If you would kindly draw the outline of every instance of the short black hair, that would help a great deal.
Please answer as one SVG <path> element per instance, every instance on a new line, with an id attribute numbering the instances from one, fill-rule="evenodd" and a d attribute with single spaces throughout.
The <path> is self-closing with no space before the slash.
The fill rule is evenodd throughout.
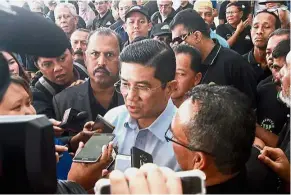
<path id="1" fill-rule="evenodd" d="M 243 11 L 243 9 L 241 5 L 241 4 L 238 3 L 238 2 L 235 2 L 227 4 L 227 7 L 225 8 L 228 8 L 232 6 L 238 7 L 236 8 L 240 11 Z"/>
<path id="2" fill-rule="evenodd" d="M 60 56 L 64 54 L 63 53 L 65 53 L 65 52 L 68 48 L 69 50 L 73 55 L 73 50 L 69 39 L 67 37 L 67 45 L 66 49 Z M 38 58 L 43 56 L 29 56 L 28 58 L 33 61 L 34 65 L 37 65 Z M 52 47 L 51 49 L 53 49 Z"/>
<path id="3" fill-rule="evenodd" d="M 197 49 L 191 46 L 185 44 L 182 44 L 175 46 L 173 49 L 176 54 L 189 54 L 191 57 L 191 69 L 196 73 L 201 72 L 202 59 L 201 54 Z"/>
<path id="4" fill-rule="evenodd" d="M 191 32 L 200 31 L 205 37 L 210 38 L 210 29 L 209 27 L 200 15 L 194 10 L 190 9 L 185 9 L 187 10 L 180 11 L 174 18 L 170 24 L 170 29 L 172 30 L 178 25 L 183 25 L 185 29 L 189 32 Z"/>
<path id="5" fill-rule="evenodd" d="M 289 53 L 290 49 L 290 39 L 286 39 L 288 40 L 284 40 L 280 41 L 274 49 L 272 53 L 273 58 L 285 57 Z"/>
<path id="6" fill-rule="evenodd" d="M 290 29 L 284 29 L 280 28 L 276 30 L 269 35 L 269 39 L 274 36 L 280 36 L 287 35 L 289 40 L 290 38 Z"/>
<path id="7" fill-rule="evenodd" d="M 253 142 L 254 142 L 256 125 L 256 119 L 250 99 L 236 88 L 229 86 L 222 86 L 201 84 L 192 89 L 190 93 L 190 98 L 193 104 L 198 102 L 199 106 L 199 111 L 195 112 L 188 123 L 188 127 L 185 131 L 190 146 L 210 154 L 213 158 L 215 164 L 219 172 L 226 174 L 233 174 L 241 171 L 244 167 L 250 156 Z"/>
<path id="8" fill-rule="evenodd" d="M 92 36 L 96 34 L 106 36 L 115 36 L 117 38 L 120 51 L 121 51 L 123 46 L 122 41 L 119 35 L 114 31 L 109 28 L 100 27 L 102 28 L 98 28 L 94 31 L 93 31 L 89 34 L 87 43 L 89 44 L 89 42 Z"/>
<path id="9" fill-rule="evenodd" d="M 255 17 L 260 14 L 262 13 L 266 13 L 272 15 L 275 19 L 275 29 L 277 29 L 281 28 L 281 22 L 279 17 L 273 12 L 271 12 L 267 10 L 262 10 L 264 11 L 257 12 L 254 17 Z"/>
<path id="10" fill-rule="evenodd" d="M 121 67 L 123 62 L 128 63 L 136 63 L 148 67 L 155 67 L 155 73 L 154 77 L 162 82 L 163 88 L 169 82 L 175 79 L 176 65 L 176 61 L 174 52 L 171 47 L 160 41 L 148 39 L 139 41 L 129 45 L 122 50 L 120 57 Z"/>

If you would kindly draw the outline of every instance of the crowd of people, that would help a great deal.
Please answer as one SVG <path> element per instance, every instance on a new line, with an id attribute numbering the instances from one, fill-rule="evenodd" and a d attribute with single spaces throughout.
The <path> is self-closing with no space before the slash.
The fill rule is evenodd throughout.
<path id="1" fill-rule="evenodd" d="M 24 39 L 30 40 L 32 44 L 17 43 L 6 41 L 5 36 L 14 36 L 12 32 L 0 34 L 0 65 L 7 64 L 10 73 L 0 70 L 0 115 L 46 115 L 53 127 L 55 138 L 57 166 L 57 175 L 60 182 L 67 180 L 79 187 L 76 193 L 91 193 L 96 182 L 104 176 L 110 179 L 112 193 L 182 193 L 181 182 L 173 172 L 199 169 L 205 173 L 206 192 L 218 194 L 229 193 L 290 193 L 290 69 L 291 63 L 290 40 L 290 13 L 287 1 L 260 0 L 257 4 L 252 1 L 225 1 L 221 4 L 215 1 L 205 0 L 181 0 L 178 7 L 174 6 L 175 0 L 140 1 L 124 0 L 97 0 L 93 1 L 85 0 L 61 2 L 53 0 L 44 1 L 35 0 L 26 2 L 23 6 L 28 17 L 42 19 L 47 30 L 44 35 L 25 34 Z M 99 161 L 95 163 L 82 163 L 72 162 L 72 156 L 60 157 L 59 154 L 65 152 L 74 155 L 82 148 L 94 133 L 100 133 L 100 129 L 92 129 L 97 115 L 101 115 L 114 126 L 115 141 L 106 146 Z M 104 171 L 110 162 L 112 150 L 117 145 L 119 154 L 130 155 L 130 150 L 134 146 L 152 155 L 154 164 L 146 164 L 139 169 L 131 168 L 123 173 L 117 170 L 110 172 Z M 76 122 L 73 128 L 68 129 L 60 127 L 65 111 L 71 108 L 87 114 L 84 120 Z M 33 21 L 24 28 L 31 28 L 32 33 L 42 26 L 34 26 Z M 42 44 L 42 39 L 50 40 Z M 217 16 L 220 22 L 215 22 Z"/>

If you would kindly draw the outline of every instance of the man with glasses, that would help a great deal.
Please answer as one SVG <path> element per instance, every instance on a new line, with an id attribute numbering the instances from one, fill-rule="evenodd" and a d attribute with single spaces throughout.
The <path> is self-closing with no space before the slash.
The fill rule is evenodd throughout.
<path id="1" fill-rule="evenodd" d="M 242 55 L 248 52 L 252 49 L 253 45 L 251 40 L 250 29 L 250 25 L 249 25 L 251 21 L 247 19 L 243 21 L 242 19 L 243 15 L 243 9 L 240 4 L 236 3 L 231 3 L 227 5 L 226 12 L 226 16 L 227 22 L 228 23 L 217 26 L 216 33 L 223 37 L 225 39 L 226 39 L 231 49 L 232 49 Z"/>
<path id="2" fill-rule="evenodd" d="M 143 40 L 126 46 L 120 55 L 121 70 L 120 73 L 120 81 L 115 84 L 116 90 L 122 94 L 125 102 L 125 106 L 120 106 L 111 110 L 105 115 L 105 119 L 112 123 L 115 127 L 114 133 L 116 136 L 115 140 L 118 144 L 118 153 L 128 155 L 130 155 L 130 149 L 134 146 L 147 152 L 153 156 L 153 162 L 160 166 L 165 166 L 175 170 L 179 168 L 171 144 L 166 142 L 164 135 L 171 123 L 173 117 L 177 109 L 170 98 L 172 93 L 176 87 L 175 75 L 176 67 L 175 55 L 172 49 L 164 43 L 154 40 Z"/>
<path id="3" fill-rule="evenodd" d="M 261 11 L 263 12 L 260 12 L 254 17 L 251 29 L 251 33 L 252 41 L 254 45 L 254 47 L 250 52 L 246 53 L 243 57 L 249 62 L 256 74 L 257 83 L 271 75 L 271 73 L 267 63 L 266 56 L 266 49 L 269 37 L 269 35 L 277 29 L 280 28 L 280 21 L 279 19 L 274 13 L 266 11 Z"/>
<path id="4" fill-rule="evenodd" d="M 85 121 L 95 121 L 97 114 L 103 115 L 110 109 L 123 104 L 122 96 L 115 92 L 114 83 L 118 81 L 119 63 L 118 57 L 120 52 L 121 42 L 115 32 L 109 29 L 102 28 L 98 29 L 90 36 L 86 52 L 86 64 L 89 75 L 89 80 L 80 85 L 68 88 L 55 96 L 54 95 L 53 102 L 54 110 L 56 115 L 55 119 L 61 121 L 66 109 L 73 108 L 79 111 L 86 111 L 88 115 Z"/>
<path id="5" fill-rule="evenodd" d="M 94 4 L 97 12 L 99 12 L 98 13 L 97 17 L 93 20 L 92 30 L 96 30 L 97 28 L 104 27 L 110 27 L 115 21 L 109 8 L 109 4 L 107 0 L 95 0 Z"/>
<path id="6" fill-rule="evenodd" d="M 200 51 L 202 58 L 202 76 L 201 83 L 215 83 L 219 85 L 230 85 L 238 89 L 252 99 L 253 105 L 255 108 L 256 100 L 256 82 L 254 73 L 249 64 L 245 61 L 241 55 L 227 48 L 222 47 L 217 41 L 210 38 L 209 32 L 209 28 L 205 22 L 197 12 L 193 10 L 184 10 L 177 14 L 170 25 L 172 32 L 172 44 L 186 43 L 194 47 Z"/>
<path id="7" fill-rule="evenodd" d="M 159 11 L 158 11 L 152 15 L 151 20 L 153 24 L 161 23 L 165 22 L 169 24 L 172 20 L 176 14 L 175 10 L 172 8 L 173 4 L 173 1 L 171 0 L 157 0 L 157 3 Z"/>

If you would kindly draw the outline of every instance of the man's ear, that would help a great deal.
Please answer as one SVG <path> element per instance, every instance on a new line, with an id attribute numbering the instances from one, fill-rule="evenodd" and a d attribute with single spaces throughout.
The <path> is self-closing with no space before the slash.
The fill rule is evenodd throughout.
<path id="1" fill-rule="evenodd" d="M 202 152 L 195 152 L 192 162 L 193 164 L 193 169 L 205 170 L 204 169 L 206 168 L 207 164 L 207 159 L 206 155 Z"/>
<path id="2" fill-rule="evenodd" d="M 200 72 L 195 75 L 194 83 L 194 87 L 198 85 L 198 83 L 199 85 L 202 79 L 202 73 Z"/>
<path id="3" fill-rule="evenodd" d="M 171 80 L 173 81 L 168 82 L 166 87 L 167 93 L 170 97 L 171 95 L 177 88 L 177 84 L 179 83 L 175 80 Z"/>
<path id="4" fill-rule="evenodd" d="M 149 21 L 148 27 L 148 31 L 151 31 L 152 27 L 152 23 L 150 22 Z"/>
<path id="5" fill-rule="evenodd" d="M 75 24 L 77 28 L 78 20 L 79 20 L 78 16 L 75 16 L 74 18 L 75 20 Z"/>

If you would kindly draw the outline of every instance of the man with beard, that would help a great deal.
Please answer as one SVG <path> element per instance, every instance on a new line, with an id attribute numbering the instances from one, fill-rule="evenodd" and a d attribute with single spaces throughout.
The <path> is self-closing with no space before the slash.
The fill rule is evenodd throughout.
<path id="1" fill-rule="evenodd" d="M 279 82 L 276 84 L 280 84 L 281 88 L 277 88 L 278 94 L 277 96 L 278 100 L 287 105 L 285 116 L 285 124 L 282 129 L 279 135 L 273 134 L 267 131 L 266 129 L 257 127 L 256 132 L 256 136 L 261 139 L 265 143 L 262 143 L 261 147 L 265 145 L 272 147 L 279 147 L 284 151 L 290 160 L 290 153 L 289 155 L 290 148 L 289 144 L 290 140 L 290 114 L 289 110 L 290 106 L 290 54 L 290 40 L 284 40 L 280 42 L 274 50 L 273 54 L 279 61 L 274 60 L 274 64 L 280 61 L 280 58 L 285 57 L 288 52 L 289 52 L 286 58 L 286 61 L 282 61 L 283 67 L 280 71 L 279 76 Z M 269 108 L 269 112 L 273 112 L 279 115 L 278 111 L 274 111 L 274 107 Z M 263 87 L 268 85 L 266 83 Z"/>
<path id="2" fill-rule="evenodd" d="M 84 65 L 84 57 L 87 46 L 87 41 L 90 31 L 86 29 L 78 29 L 71 35 L 70 39 L 71 43 L 74 53 L 73 57 L 75 62 L 77 62 L 83 65 Z"/>
<path id="3" fill-rule="evenodd" d="M 108 110 L 124 103 L 122 96 L 115 92 L 114 83 L 118 81 L 119 63 L 118 57 L 120 52 L 121 44 L 120 39 L 115 32 L 109 29 L 101 28 L 98 29 L 90 36 L 86 52 L 86 59 L 85 61 L 89 75 L 89 80 L 80 85 L 68 88 L 64 90 L 53 98 L 53 105 L 56 116 L 56 120 L 61 120 L 66 109 L 73 108 L 80 111 L 85 111 L 89 114 L 85 121 L 94 121 L 98 114 L 105 115 Z"/>

